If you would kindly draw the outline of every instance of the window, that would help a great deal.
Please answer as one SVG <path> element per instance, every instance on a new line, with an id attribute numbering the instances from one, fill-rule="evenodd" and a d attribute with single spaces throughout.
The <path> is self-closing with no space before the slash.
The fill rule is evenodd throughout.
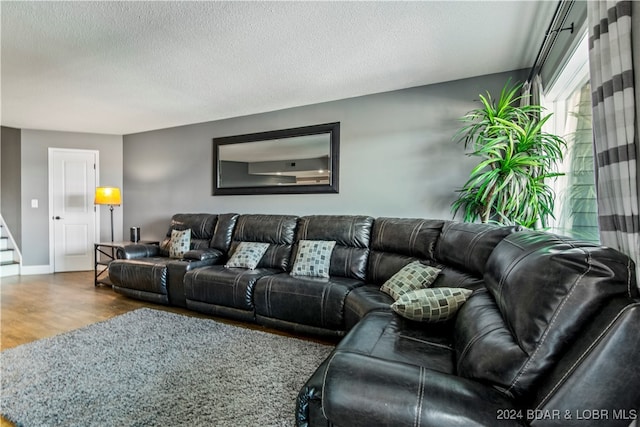
<path id="1" fill-rule="evenodd" d="M 599 242 L 593 150 L 593 141 L 591 119 L 591 93 L 589 79 L 587 34 L 585 30 L 585 35 L 549 89 L 544 91 L 542 104 L 554 115 L 548 122 L 547 131 L 564 137 L 567 143 L 565 157 L 559 171 L 565 174 L 554 182 L 556 198 L 554 213 L 555 219 L 551 221 L 551 231 L 584 240 Z"/>

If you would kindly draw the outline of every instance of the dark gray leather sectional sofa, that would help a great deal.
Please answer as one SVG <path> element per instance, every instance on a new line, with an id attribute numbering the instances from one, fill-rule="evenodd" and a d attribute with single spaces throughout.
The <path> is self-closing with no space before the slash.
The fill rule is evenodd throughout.
<path id="1" fill-rule="evenodd" d="M 357 216 L 322 216 L 177 214 L 173 217 L 167 238 L 159 247 L 128 245 L 110 265 L 109 272 L 115 290 L 129 296 L 294 331 L 345 337 L 300 390 L 295 417 L 298 426 L 477 426 L 514 425 L 553 426 L 627 426 L 640 415 L 640 303 L 632 260 L 614 250 L 552 234 L 483 224 L 470 224 L 451 221 Z M 405 265 L 416 260 L 442 268 L 434 287 L 461 287 L 475 290 L 453 320 L 442 323 L 423 323 L 406 320 L 390 310 L 391 298 L 379 290 L 382 284 Z M 331 256 L 329 279 L 289 275 L 299 240 L 330 240 L 338 242 Z M 229 255 L 241 241 L 268 242 L 270 247 L 255 270 L 223 267 Z M 196 238 L 183 260 L 170 260 L 166 249 L 172 229 L 191 228 Z"/>

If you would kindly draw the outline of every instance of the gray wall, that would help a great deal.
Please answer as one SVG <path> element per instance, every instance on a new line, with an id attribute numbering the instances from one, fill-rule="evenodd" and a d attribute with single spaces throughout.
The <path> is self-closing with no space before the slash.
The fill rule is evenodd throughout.
<path id="1" fill-rule="evenodd" d="M 455 198 L 455 190 L 463 185 L 476 161 L 465 157 L 463 145 L 451 141 L 460 124 L 459 118 L 469 110 L 477 107 L 478 94 L 487 91 L 497 95 L 509 77 L 522 82 L 529 70 L 516 71 L 294 108 L 278 111 L 124 136 L 124 227 L 140 226 L 142 238 L 160 238 L 166 231 L 169 218 L 176 212 L 319 214 L 365 214 L 376 216 L 451 218 L 450 205 Z M 311 195 L 212 196 L 212 138 L 310 125 L 341 121 L 340 194 Z"/>
<path id="2" fill-rule="evenodd" d="M 22 156 L 21 160 L 22 180 L 21 194 L 22 216 L 22 242 L 23 266 L 41 266 L 49 264 L 49 227 L 51 223 L 49 216 L 48 177 L 48 148 L 98 150 L 100 162 L 100 184 L 122 187 L 123 166 L 123 149 L 122 136 L 35 130 L 22 130 Z M 99 207 L 101 216 L 101 240 L 110 240 L 110 227 L 109 210 L 105 207 Z M 115 240 L 122 240 L 122 207 L 114 209 L 114 218 Z M 39 199 L 39 208 L 31 208 L 31 199 Z"/>
<path id="3" fill-rule="evenodd" d="M 18 248 L 22 248 L 21 221 L 21 160 L 21 135 L 19 129 L 5 127 L 1 127 L 0 148 L 1 159 L 0 164 L 0 211 L 17 244 Z"/>

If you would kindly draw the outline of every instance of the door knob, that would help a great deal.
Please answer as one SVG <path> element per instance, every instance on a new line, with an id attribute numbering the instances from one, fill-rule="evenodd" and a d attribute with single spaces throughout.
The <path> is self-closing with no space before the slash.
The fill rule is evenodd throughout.
<path id="1" fill-rule="evenodd" d="M 60 220 L 63 219 L 59 216 L 54 216 L 53 219 L 56 220 Z"/>

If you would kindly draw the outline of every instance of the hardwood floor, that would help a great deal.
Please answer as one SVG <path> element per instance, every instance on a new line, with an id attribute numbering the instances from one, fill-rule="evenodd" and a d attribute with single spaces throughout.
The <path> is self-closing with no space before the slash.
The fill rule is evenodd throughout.
<path id="1" fill-rule="evenodd" d="M 0 278 L 0 350 L 6 349 L 75 329 L 114 317 L 142 307 L 149 307 L 197 317 L 212 318 L 182 308 L 162 306 L 132 299 L 116 293 L 109 287 L 103 286 L 93 287 L 93 271 L 79 272 Z M 293 336 L 284 332 L 245 323 L 216 318 L 216 320 L 226 323 L 249 328 L 262 330 L 287 336 Z M 327 344 L 335 344 L 334 340 L 328 340 L 306 337 L 310 340 Z M 7 420 L 0 418 L 0 427 L 13 426 Z"/>
<path id="2" fill-rule="evenodd" d="M 71 330 L 113 317 L 144 306 L 157 306 L 130 299 L 115 293 L 110 288 L 102 286 L 93 287 L 93 272 L 75 272 L 45 275 L 23 276 L 3 278 L 0 287 L 0 349 L 6 349 Z"/>

